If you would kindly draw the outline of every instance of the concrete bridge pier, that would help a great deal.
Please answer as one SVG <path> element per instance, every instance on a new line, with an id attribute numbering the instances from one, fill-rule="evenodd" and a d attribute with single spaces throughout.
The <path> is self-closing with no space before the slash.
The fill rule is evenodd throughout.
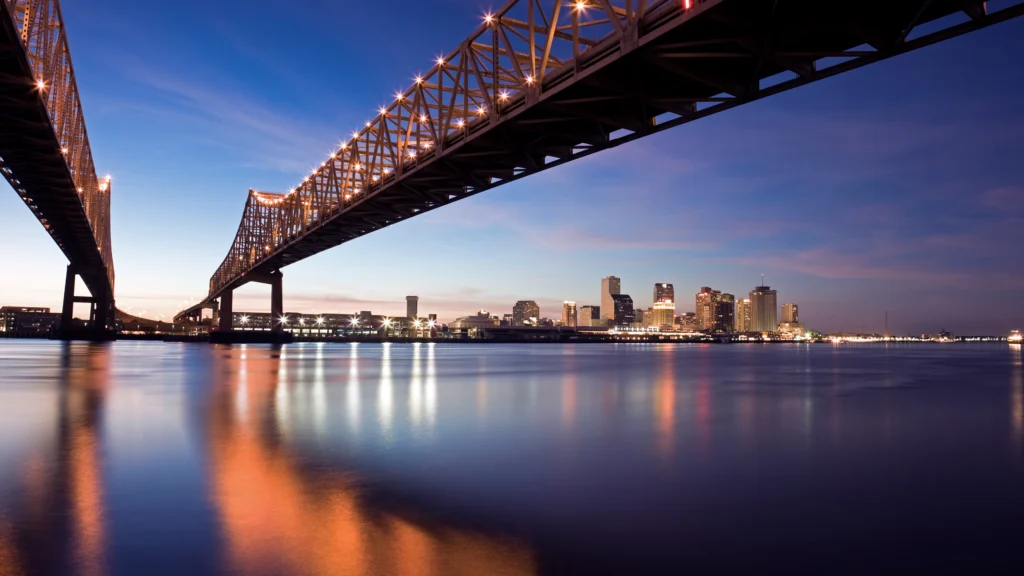
<path id="1" fill-rule="evenodd" d="M 75 296 L 76 281 L 80 272 L 70 263 L 67 268 L 61 317 L 60 340 L 81 340 L 104 341 L 114 339 L 116 326 L 114 296 L 106 290 L 98 294 L 93 294 L 89 296 Z M 74 314 L 74 307 L 76 303 L 90 303 L 90 312 L 86 328 L 78 328 L 73 326 Z"/>
<path id="2" fill-rule="evenodd" d="M 233 320 L 233 289 L 228 289 L 220 293 L 219 300 L 219 315 L 215 317 L 214 325 L 218 328 L 210 333 L 211 342 L 218 343 L 286 343 L 292 341 L 292 335 L 285 330 L 286 326 L 281 321 L 284 315 L 283 298 L 283 275 L 278 269 L 265 274 L 251 274 L 246 276 L 246 282 L 255 282 L 271 285 L 271 325 L 270 332 L 250 331 L 234 331 Z M 210 306 L 217 307 L 218 302 L 212 302 Z"/>

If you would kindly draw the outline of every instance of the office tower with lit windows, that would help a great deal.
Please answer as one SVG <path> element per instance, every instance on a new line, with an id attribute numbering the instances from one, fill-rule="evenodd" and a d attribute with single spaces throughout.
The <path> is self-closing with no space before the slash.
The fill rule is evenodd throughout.
<path id="1" fill-rule="evenodd" d="M 578 328 L 578 314 L 576 302 L 570 301 L 565 301 L 563 304 L 562 325 L 573 328 Z"/>
<path id="2" fill-rule="evenodd" d="M 695 311 L 698 328 L 704 330 L 711 330 L 714 322 L 714 304 L 716 296 L 721 292 L 705 286 L 701 288 L 700 292 L 696 295 L 696 311 Z"/>
<path id="3" fill-rule="evenodd" d="M 613 316 L 612 321 L 614 326 L 619 327 L 628 326 L 635 321 L 635 315 L 632 298 L 628 295 L 622 294 L 612 294 L 612 304 Z"/>
<path id="4" fill-rule="evenodd" d="M 717 294 L 715 300 L 714 315 L 715 319 L 711 329 L 716 332 L 731 332 L 735 324 L 735 295 L 727 293 Z"/>
<path id="5" fill-rule="evenodd" d="M 615 316 L 615 306 L 613 296 L 619 294 L 621 290 L 621 282 L 620 278 L 613 276 L 609 276 L 602 279 L 601 284 L 601 303 L 600 307 L 601 317 L 607 319 L 614 320 Z"/>
<path id="6" fill-rule="evenodd" d="M 519 327 L 529 325 L 536 325 L 540 317 L 540 309 L 538 304 L 534 301 L 518 301 L 514 306 L 512 316 L 512 326 Z"/>
<path id="7" fill-rule="evenodd" d="M 751 331 L 751 300 L 747 298 L 745 299 L 737 299 L 735 305 L 735 319 L 734 328 L 735 332 L 746 332 Z"/>
<path id="8" fill-rule="evenodd" d="M 657 283 L 654 285 L 653 302 L 675 302 L 674 291 L 673 284 L 667 283 Z"/>
<path id="9" fill-rule="evenodd" d="M 786 323 L 799 323 L 799 312 L 798 305 L 793 303 L 787 303 L 782 305 L 782 318 L 781 322 Z"/>
<path id="10" fill-rule="evenodd" d="M 757 286 L 749 294 L 749 298 L 751 302 L 751 331 L 760 332 L 776 332 L 778 323 L 777 300 L 777 291 L 772 289 L 768 286 Z"/>
<path id="11" fill-rule="evenodd" d="M 654 300 L 651 310 L 649 308 L 650 318 L 645 317 L 645 325 L 651 326 L 672 327 L 675 314 L 675 305 L 674 288 L 672 284 L 666 283 L 656 283 L 654 286 Z"/>
<path id="12" fill-rule="evenodd" d="M 413 319 L 418 317 L 418 306 L 419 296 L 406 296 L 407 306 L 407 317 Z"/>

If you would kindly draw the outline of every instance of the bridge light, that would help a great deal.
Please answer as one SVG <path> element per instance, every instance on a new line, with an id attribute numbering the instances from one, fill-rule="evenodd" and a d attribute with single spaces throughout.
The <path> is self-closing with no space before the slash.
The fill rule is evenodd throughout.
<path id="1" fill-rule="evenodd" d="M 415 150 L 409 150 L 408 153 L 408 157 L 411 159 L 416 157 L 416 153 Z"/>
<path id="2" fill-rule="evenodd" d="M 477 113 L 478 115 L 483 116 L 486 112 L 486 111 L 485 107 L 481 106 L 478 106 Z"/>
<path id="3" fill-rule="evenodd" d="M 490 24 L 492 23 L 494 18 L 492 14 L 490 13 L 486 13 L 484 17 L 484 20 L 486 24 Z"/>
<path id="4" fill-rule="evenodd" d="M 392 324 L 392 320 L 389 318 L 385 318 L 383 321 L 383 326 L 386 327 L 390 327 Z"/>
<path id="5" fill-rule="evenodd" d="M 423 123 L 427 122 L 428 120 L 427 116 L 421 114 L 420 118 L 420 122 Z"/>
<path id="6" fill-rule="evenodd" d="M 358 139 L 359 137 L 359 133 L 357 132 L 353 132 L 352 134 L 352 138 L 354 139 Z"/>
<path id="7" fill-rule="evenodd" d="M 386 115 L 387 113 L 387 112 L 386 108 L 382 106 L 383 107 L 380 107 L 379 111 L 381 115 Z"/>
<path id="8" fill-rule="evenodd" d="M 685 10 L 689 10 L 691 9 L 693 4 L 693 0 L 683 0 L 683 9 Z"/>
<path id="9" fill-rule="evenodd" d="M 586 2 L 582 0 L 578 0 L 575 4 L 575 10 L 582 12 L 583 11 L 587 8 L 587 6 Z"/>
<path id="10" fill-rule="evenodd" d="M 465 125 L 465 121 L 461 119 L 456 123 L 459 128 L 463 128 Z"/>
<path id="11" fill-rule="evenodd" d="M 527 75 L 525 79 L 525 80 L 528 85 L 532 85 L 533 84 L 535 80 L 533 75 Z"/>
<path id="12" fill-rule="evenodd" d="M 368 129 L 372 125 L 370 121 L 367 121 L 365 124 L 365 125 Z"/>
<path id="13" fill-rule="evenodd" d="M 379 180 L 379 176 L 375 174 L 375 175 L 372 176 L 371 179 L 373 182 L 377 182 Z"/>
<path id="14" fill-rule="evenodd" d="M 36 85 L 37 89 L 41 91 L 46 90 L 47 86 L 45 82 L 42 78 L 41 78 L 37 80 Z"/>
<path id="15" fill-rule="evenodd" d="M 355 317 L 353 317 L 350 322 L 351 327 L 358 327 L 359 325 L 359 318 Z"/>
<path id="16" fill-rule="evenodd" d="M 384 174 L 390 174 L 392 170 L 390 167 L 386 167 L 385 169 L 384 167 Z"/>
<path id="17" fill-rule="evenodd" d="M 499 99 L 503 101 L 507 101 L 509 99 L 509 95 L 508 91 L 504 90 L 499 94 Z"/>
<path id="18" fill-rule="evenodd" d="M 415 79 L 416 84 L 422 84 L 423 82 L 423 78 L 420 76 L 416 76 Z"/>
<path id="19" fill-rule="evenodd" d="M 61 148 L 62 154 L 67 155 L 69 150 L 67 147 L 63 147 Z"/>
<path id="20" fill-rule="evenodd" d="M 360 163 L 355 163 L 353 167 L 354 170 L 357 171 L 361 171 L 362 169 L 362 167 Z"/>
<path id="21" fill-rule="evenodd" d="M 321 326 L 324 325 L 325 321 L 323 317 L 322 316 L 317 318 L 316 323 Z"/>
<path id="22" fill-rule="evenodd" d="M 444 65 L 445 63 L 444 58 L 442 57 L 438 57 L 436 61 L 436 63 L 440 66 Z"/>
<path id="23" fill-rule="evenodd" d="M 288 321 L 288 317 L 287 316 L 283 316 L 279 319 L 279 323 L 283 325 L 287 325 Z"/>
<path id="24" fill-rule="evenodd" d="M 395 94 L 396 100 L 400 101 L 404 100 L 404 95 L 400 93 L 397 93 Z"/>

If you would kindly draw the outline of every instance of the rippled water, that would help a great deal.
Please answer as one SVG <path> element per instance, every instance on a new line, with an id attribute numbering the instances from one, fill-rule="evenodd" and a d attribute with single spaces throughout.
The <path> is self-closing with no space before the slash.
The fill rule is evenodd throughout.
<path id="1" fill-rule="evenodd" d="M 1019 345 L 836 346 L 688 345 L 317 345 L 218 347 L 198 344 L 122 343 L 99 345 L 0 340 L 0 574 L 204 574 L 463 574 L 736 572 L 907 572 L 923 569 L 1019 568 L 1024 527 L 1024 372 Z"/>

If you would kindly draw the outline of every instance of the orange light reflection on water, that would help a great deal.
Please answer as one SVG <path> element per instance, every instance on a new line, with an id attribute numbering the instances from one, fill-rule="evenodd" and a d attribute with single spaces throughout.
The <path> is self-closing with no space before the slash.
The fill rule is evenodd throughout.
<path id="1" fill-rule="evenodd" d="M 440 574 L 530 574 L 536 571 L 531 551 L 523 545 L 448 527 L 425 527 L 389 511 L 367 509 L 351 479 L 338 472 L 300 470 L 299 464 L 286 447 L 266 437 L 267 417 L 279 413 L 279 390 L 289 390 L 277 384 L 274 358 L 258 358 L 248 355 L 246 386 L 249 419 L 231 419 L 236 410 L 217 404 L 237 402 L 239 381 L 229 385 L 233 389 L 218 392 L 209 414 L 211 496 L 222 526 L 230 572 L 245 574 Z"/>

